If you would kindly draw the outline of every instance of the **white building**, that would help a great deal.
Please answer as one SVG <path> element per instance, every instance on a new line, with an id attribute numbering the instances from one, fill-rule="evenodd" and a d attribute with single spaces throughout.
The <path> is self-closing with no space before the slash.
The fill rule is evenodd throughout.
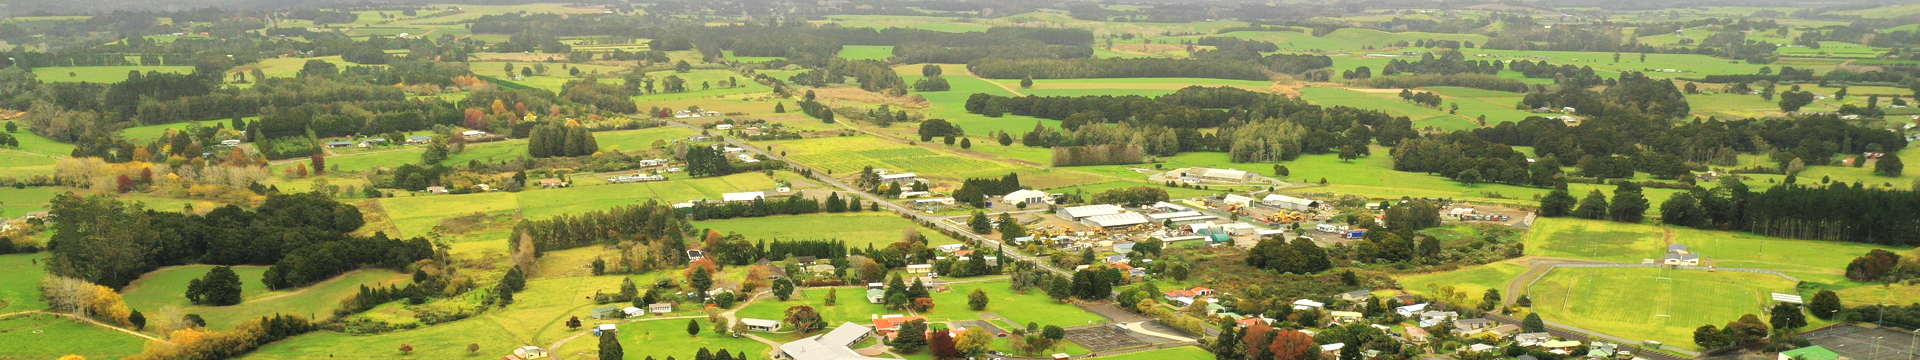
<path id="1" fill-rule="evenodd" d="M 1031 205 L 1037 205 L 1046 203 L 1048 199 L 1048 194 L 1042 191 L 1022 189 L 1007 194 L 1002 197 L 1004 202 L 1011 204 L 1024 203 Z"/>
<path id="2" fill-rule="evenodd" d="M 1239 206 L 1250 206 L 1255 200 L 1251 197 L 1234 194 L 1229 194 L 1224 197 L 1223 201 L 1227 204 Z"/>
<path id="3" fill-rule="evenodd" d="M 887 360 L 883 358 L 868 357 L 861 355 L 853 351 L 850 346 L 857 344 L 873 334 L 871 328 L 851 322 L 846 322 L 828 333 L 821 335 L 808 337 L 780 345 L 778 351 L 777 357 L 792 360 Z"/>
<path id="4" fill-rule="evenodd" d="M 1059 210 L 1058 215 L 1063 218 L 1074 221 L 1079 221 L 1089 217 L 1117 214 L 1125 211 L 1119 206 L 1107 204 L 1099 204 L 1064 208 Z"/>
<path id="5" fill-rule="evenodd" d="M 1276 194 L 1269 194 L 1261 200 L 1263 204 L 1289 210 L 1298 210 L 1302 211 L 1311 209 L 1319 206 L 1318 202 L 1310 199 L 1298 198 Z"/>
<path id="6" fill-rule="evenodd" d="M 897 174 L 886 174 L 880 175 L 880 179 L 881 183 L 890 184 L 911 184 L 918 181 L 916 173 L 899 173 Z"/>
<path id="7" fill-rule="evenodd" d="M 1186 182 L 1193 183 L 1205 183 L 1209 182 L 1226 183 L 1239 183 L 1251 181 L 1254 177 L 1249 172 L 1232 169 L 1221 169 L 1201 168 L 1190 168 L 1180 174 L 1181 179 Z"/>
<path id="8" fill-rule="evenodd" d="M 756 331 L 771 332 L 779 330 L 781 326 L 781 321 L 751 318 L 741 318 L 740 321 L 743 326 L 750 330 Z"/>
<path id="9" fill-rule="evenodd" d="M 1122 228 L 1145 224 L 1152 222 L 1146 217 L 1138 213 L 1130 212 L 1119 213 L 1087 217 L 1080 220 L 1084 224 L 1094 227 L 1109 229 Z"/>
<path id="10" fill-rule="evenodd" d="M 764 199 L 764 192 L 742 192 L 740 193 L 725 193 L 722 200 L 726 202 L 747 201 L 752 201 L 758 199 Z"/>

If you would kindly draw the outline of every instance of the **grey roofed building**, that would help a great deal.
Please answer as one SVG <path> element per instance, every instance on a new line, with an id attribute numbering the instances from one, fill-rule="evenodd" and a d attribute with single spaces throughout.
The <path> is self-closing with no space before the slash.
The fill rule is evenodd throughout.
<path id="1" fill-rule="evenodd" d="M 1338 297 L 1344 300 L 1351 301 L 1361 301 L 1369 299 L 1372 291 L 1363 289 L 1364 290 L 1357 290 L 1339 294 Z"/>
<path id="2" fill-rule="evenodd" d="M 1090 205 L 1064 208 L 1059 210 L 1057 214 L 1061 217 L 1074 221 L 1078 221 L 1089 217 L 1122 213 L 1124 209 L 1116 205 L 1104 204 Z"/>
<path id="3" fill-rule="evenodd" d="M 1152 222 L 1146 217 L 1138 213 L 1128 212 L 1095 216 L 1082 218 L 1081 222 L 1089 226 L 1108 229 L 1148 224 Z"/>
<path id="4" fill-rule="evenodd" d="M 885 360 L 880 358 L 864 356 L 855 352 L 848 347 L 865 339 L 872 334 L 871 328 L 851 322 L 846 322 L 826 334 L 802 339 L 786 343 L 779 346 L 779 355 L 784 358 L 794 360 Z"/>

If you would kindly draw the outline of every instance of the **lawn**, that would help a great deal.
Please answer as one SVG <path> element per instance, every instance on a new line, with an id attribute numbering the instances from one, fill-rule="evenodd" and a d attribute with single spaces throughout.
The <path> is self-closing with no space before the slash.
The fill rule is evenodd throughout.
<path id="1" fill-rule="evenodd" d="M 29 314 L 0 318 L 0 351 L 6 359 L 52 359 L 71 354 L 93 359 L 120 358 L 140 353 L 148 340 L 63 317 L 45 314 Z"/>
<path id="2" fill-rule="evenodd" d="M 402 284 L 410 279 L 409 275 L 383 269 L 370 269 L 351 272 L 309 287 L 265 293 L 237 305 L 217 307 L 206 307 L 200 306 L 184 308 L 187 313 L 199 314 L 204 317 L 210 329 L 224 330 L 245 321 L 275 314 L 286 314 L 307 316 L 311 318 L 324 317 L 339 306 L 340 301 L 357 293 L 359 286 L 382 286 L 390 284 Z"/>
<path id="3" fill-rule="evenodd" d="M 1722 325 L 1745 314 L 1765 315 L 1771 292 L 1794 293 L 1795 284 L 1777 276 L 1746 273 L 1648 268 L 1562 268 L 1549 273 L 1528 290 L 1536 311 L 1547 320 L 1631 339 L 1652 339 L 1673 346 L 1698 350 L 1692 340 L 1692 330 L 1703 325 Z"/>
<path id="4" fill-rule="evenodd" d="M 1071 304 L 1058 303 L 1042 291 L 1032 290 L 1023 295 L 1011 290 L 1006 281 L 989 281 L 952 284 L 948 286 L 949 290 L 931 294 L 936 306 L 928 312 L 921 314 L 933 321 L 957 321 L 979 319 L 982 312 L 990 312 L 1022 325 L 1031 322 L 1047 325 L 1056 325 L 1064 327 L 1107 322 L 1104 317 L 1083 310 Z M 968 308 L 968 295 L 975 289 L 983 289 L 991 300 L 986 309 L 978 313 Z"/>
<path id="5" fill-rule="evenodd" d="M 383 150 L 347 154 L 328 157 L 326 165 L 344 172 L 353 172 L 369 170 L 377 168 L 395 168 L 408 164 L 421 164 L 421 158 L 424 148 L 413 146 L 398 146 Z M 491 163 L 515 159 L 526 156 L 526 140 L 511 140 L 507 141 L 471 144 L 466 147 L 464 152 L 452 155 L 442 163 L 450 165 L 463 165 L 474 160 Z M 291 163 L 305 166 L 307 160 L 302 159 Z"/>
<path id="6" fill-rule="evenodd" d="M 848 246 L 862 248 L 871 245 L 875 248 L 882 248 L 900 240 L 904 228 L 916 229 L 923 237 L 929 238 L 929 245 L 955 244 L 959 242 L 934 230 L 924 228 L 891 212 L 860 212 L 852 213 L 797 215 L 703 221 L 696 223 L 694 227 L 709 228 L 726 233 L 738 233 L 751 240 L 770 239 L 837 239 L 846 241 Z"/>
<path id="7" fill-rule="evenodd" d="M 846 287 L 842 288 L 818 288 L 797 290 L 789 301 L 781 301 L 772 297 L 764 298 L 739 310 L 736 317 L 775 320 L 780 320 L 784 318 L 785 311 L 792 306 L 812 306 L 829 326 L 837 326 L 845 322 L 851 322 L 870 325 L 872 315 L 904 314 L 901 312 L 888 310 L 883 305 L 869 303 L 865 298 L 866 292 L 865 288 Z M 836 293 L 836 306 L 824 306 L 825 293 L 830 290 Z"/>
<path id="8" fill-rule="evenodd" d="M 19 132 L 9 133 L 21 144 L 14 150 L 62 157 L 69 156 L 76 147 L 73 145 L 59 142 L 39 136 L 28 131 L 23 125 Z"/>
<path id="9" fill-rule="evenodd" d="M 192 306 L 184 295 L 190 282 L 207 274 L 214 266 L 210 265 L 189 265 L 167 267 L 147 273 L 120 291 L 129 308 L 148 311 L 157 310 L 167 306 L 176 306 L 184 308 Z M 233 269 L 241 281 L 243 299 L 258 297 L 268 291 L 261 280 L 268 267 L 258 266 L 242 266 Z"/>
<path id="10" fill-rule="evenodd" d="M 1467 299 L 1479 299 L 1489 288 L 1505 292 L 1507 286 L 1514 278 L 1527 271 L 1527 267 L 1507 262 L 1498 262 L 1484 265 L 1450 271 L 1406 276 L 1394 279 L 1406 290 L 1428 296 L 1436 296 L 1439 288 L 1451 286 L 1455 292 L 1467 294 Z M 1514 296 L 1503 292 L 1502 296 Z"/>
<path id="11" fill-rule="evenodd" d="M 837 55 L 839 57 L 851 60 L 884 60 L 893 56 L 892 52 L 893 46 L 852 45 L 851 45 L 845 45 Z"/>
<path id="12" fill-rule="evenodd" d="M 249 73 L 253 70 L 258 69 L 267 77 L 295 77 L 309 60 L 318 60 L 333 63 L 338 67 L 359 66 L 367 66 L 344 61 L 338 56 L 326 56 L 324 57 L 303 58 L 289 57 L 264 59 L 256 63 L 240 66 L 228 71 L 229 75 L 238 72 L 245 72 Z"/>
<path id="13" fill-rule="evenodd" d="M 0 277 L 0 313 L 42 309 L 48 306 L 40 297 L 39 283 L 45 275 L 45 267 L 38 262 L 48 260 L 51 256 L 47 253 L 23 254 L 0 255 L 0 272 L 8 275 Z"/>
<path id="14" fill-rule="evenodd" d="M 1607 221 L 1565 218 L 1541 218 L 1536 220 L 1526 239 L 1526 255 L 1587 259 L 1631 263 L 1638 263 L 1645 259 L 1657 259 L 1665 252 L 1666 246 L 1662 240 L 1664 235 L 1661 228 L 1649 225 L 1631 224 Z"/>
<path id="15" fill-rule="evenodd" d="M 142 126 L 124 129 L 120 133 L 122 137 L 137 144 L 145 143 L 158 138 L 171 130 L 184 130 L 195 124 L 204 127 L 212 127 L 222 123 L 230 125 L 230 120 L 213 120 L 211 121 L 194 121 Z M 248 120 L 254 120 L 258 117 L 248 117 Z"/>
<path id="16" fill-rule="evenodd" d="M 41 82 L 80 82 L 103 83 L 118 83 L 126 80 L 130 71 L 137 71 L 144 75 L 151 71 L 166 73 L 185 74 L 193 71 L 193 66 L 78 66 L 74 67 L 36 67 L 31 70 Z"/>

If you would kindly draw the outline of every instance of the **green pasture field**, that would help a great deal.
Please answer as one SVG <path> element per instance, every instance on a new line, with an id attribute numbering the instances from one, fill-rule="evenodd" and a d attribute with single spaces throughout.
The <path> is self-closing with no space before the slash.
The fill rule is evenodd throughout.
<path id="1" fill-rule="evenodd" d="M 1649 268 L 1561 268 L 1548 273 L 1529 289 L 1534 308 L 1544 319 L 1626 338 L 1658 340 L 1670 346 L 1698 350 L 1691 340 L 1693 329 L 1705 325 L 1720 325 L 1746 314 L 1766 314 L 1765 306 L 1771 303 L 1769 292 L 1795 293 L 1795 284 L 1777 276 L 1747 273 Z"/>
<path id="2" fill-rule="evenodd" d="M 1170 198 L 1186 198 L 1218 194 L 1220 191 L 1185 188 L 1170 188 L 1157 184 L 1141 181 L 1111 181 L 1091 184 L 1043 189 L 1051 193 L 1070 193 L 1078 191 L 1091 195 L 1108 190 L 1142 186 L 1161 187 L 1167 191 Z"/>
<path id="3" fill-rule="evenodd" d="M 544 75 L 539 74 L 523 77 L 521 81 L 513 78 L 521 76 L 519 69 L 533 66 L 537 62 L 512 62 L 485 61 L 483 62 L 469 62 L 469 69 L 476 74 L 531 87 L 552 91 L 559 93 L 566 82 L 579 79 L 596 71 L 602 75 L 599 81 L 616 85 L 624 83 L 623 77 L 612 75 L 616 72 L 624 72 L 624 68 L 612 66 L 587 64 L 567 64 L 570 68 L 576 66 L 581 69 L 581 76 L 569 75 L 569 70 L 560 68 L 561 64 L 545 63 L 547 70 Z M 512 63 L 516 70 L 511 74 L 504 73 L 504 65 Z M 697 82 L 690 82 L 690 88 L 697 88 Z"/>
<path id="4" fill-rule="evenodd" d="M 984 134 L 996 131 L 1021 134 L 1031 131 L 1036 123 L 1058 129 L 1060 121 L 1043 119 L 1028 116 L 1010 115 L 994 118 L 966 112 L 964 103 L 972 94 L 981 93 L 1003 96 L 1020 96 L 1025 94 L 1016 92 L 1017 86 L 1002 87 L 991 81 L 972 76 L 963 64 L 938 64 L 943 70 L 942 77 L 948 81 L 951 90 L 942 92 L 912 92 L 923 97 L 933 104 L 927 113 L 928 118 L 945 119 L 963 128 L 970 134 Z M 925 77 L 921 75 L 922 64 L 896 66 L 894 70 L 910 85 Z M 1001 149 L 976 143 L 973 150 L 1045 164 L 1049 161 L 1050 155 L 1034 157 L 1022 156 L 1012 156 L 996 151 Z"/>
<path id="5" fill-rule="evenodd" d="M 148 340 L 142 338 L 71 319 L 48 314 L 23 314 L 0 319 L 0 351 L 10 358 L 29 359 L 52 359 L 67 355 L 77 355 L 94 359 L 119 358 L 139 354 Z"/>
<path id="6" fill-rule="evenodd" d="M 882 248 L 900 240 L 903 229 L 912 228 L 929 240 L 929 245 L 955 244 L 960 242 L 933 230 L 924 228 L 889 211 L 877 212 L 862 211 L 857 213 L 819 214 L 749 218 L 703 221 L 696 223 L 696 227 L 708 228 L 725 233 L 738 233 L 752 240 L 771 239 L 833 239 L 844 240 L 849 247 L 863 248 L 870 244 L 875 248 Z"/>
<path id="7" fill-rule="evenodd" d="M 1214 354 L 1207 350 L 1196 346 L 1184 346 L 1174 348 L 1127 353 L 1115 355 L 1108 355 L 1101 357 L 1110 360 L 1205 360 L 1213 358 Z"/>
<path id="8" fill-rule="evenodd" d="M 692 70 L 686 73 L 679 73 L 671 71 L 652 71 L 648 75 L 662 81 L 669 76 L 677 76 L 685 80 L 687 91 L 679 93 L 658 93 L 633 97 L 642 111 L 654 106 L 669 107 L 665 102 L 675 100 L 688 101 L 697 100 L 695 106 L 708 102 L 721 102 L 719 98 L 733 95 L 770 93 L 771 88 L 754 81 L 750 77 L 726 70 Z M 724 88 L 718 84 L 730 78 L 739 80 L 740 87 Z M 712 84 L 709 90 L 700 90 L 702 82 Z M 715 111 L 725 110 L 716 105 Z M 685 109 L 685 106 L 675 106 L 676 109 Z M 771 109 L 772 104 L 766 104 L 767 110 Z M 660 89 L 657 81 L 656 90 Z M 794 107 L 791 111 L 798 111 Z"/>
<path id="9" fill-rule="evenodd" d="M 685 141 L 688 136 L 698 135 L 699 133 L 685 128 L 669 126 L 665 127 L 631 130 L 602 132 L 594 133 L 595 142 L 601 146 L 602 151 L 617 150 L 628 151 L 652 149 L 654 141 L 664 141 L 670 144 L 680 141 Z"/>
<path id="10" fill-rule="evenodd" d="M 1020 89 L 1022 94 L 1040 96 L 1086 96 L 1109 95 L 1117 96 L 1134 95 L 1153 97 L 1172 93 L 1180 89 L 1191 86 L 1217 87 L 1227 86 L 1260 92 L 1270 92 L 1271 82 L 1257 81 L 1196 78 L 1102 78 L 1100 79 L 1035 79 L 1032 88 Z M 1020 79 L 998 79 L 992 80 L 1007 88 L 1019 88 Z"/>
<path id="11" fill-rule="evenodd" d="M 1857 243 L 1784 239 L 1730 231 L 1713 231 L 1684 228 L 1675 228 L 1674 242 L 1688 245 L 1690 251 L 1702 255 L 1704 265 L 1728 268 L 1755 268 L 1779 271 L 1804 280 L 1837 284 L 1849 282 L 1844 275 L 1844 271 L 1852 260 L 1875 249 L 1885 249 L 1899 254 L 1906 249 Z"/>
<path id="12" fill-rule="evenodd" d="M 760 173 L 743 173 L 716 178 L 687 179 L 679 176 L 671 177 L 669 181 L 529 190 L 519 193 L 501 192 L 449 195 L 425 195 L 415 194 L 379 199 L 379 203 L 403 237 L 423 236 L 444 218 L 475 213 L 498 213 L 517 212 L 529 219 L 542 219 L 556 215 L 606 209 L 626 204 L 640 204 L 652 200 L 669 203 L 698 199 L 719 199 L 723 193 L 772 189 L 773 180 Z"/>
<path id="13" fill-rule="evenodd" d="M 1765 100 L 1758 95 L 1748 94 L 1714 93 L 1704 93 L 1686 95 L 1693 114 L 1700 116 L 1709 116 L 1724 119 L 1738 119 L 1775 116 L 1782 114 L 1776 101 Z"/>
<path id="14" fill-rule="evenodd" d="M 42 309 L 50 306 L 40 298 L 41 292 L 38 287 L 45 275 L 45 268 L 43 262 L 51 258 L 51 254 L 43 252 L 35 254 L 20 254 L 0 255 L 0 273 L 9 274 L 0 278 L 0 313 Z"/>
<path id="15" fill-rule="evenodd" d="M 1019 324 L 1034 322 L 1065 327 L 1108 322 L 1104 317 L 1082 310 L 1074 305 L 1057 302 L 1040 290 L 1031 290 L 1026 294 L 1020 294 L 1010 289 L 1006 281 L 991 281 L 953 284 L 948 285 L 949 290 L 930 294 L 937 306 L 922 314 L 933 321 L 955 321 L 979 319 L 979 313 L 990 312 Z M 976 312 L 968 308 L 968 296 L 975 289 L 982 289 L 991 300 L 985 310 Z"/>
<path id="16" fill-rule="evenodd" d="M 20 143 L 19 147 L 10 150 L 22 151 L 47 155 L 65 157 L 70 155 L 75 148 L 74 145 L 58 142 L 32 133 L 25 128 L 25 124 L 20 124 L 21 128 L 19 132 L 8 133 L 12 136 Z"/>
<path id="17" fill-rule="evenodd" d="M 184 308 L 187 313 L 200 314 L 207 322 L 209 328 L 220 330 L 229 329 L 242 322 L 276 314 L 302 315 L 311 318 L 324 317 L 338 307 L 341 300 L 356 294 L 360 286 L 365 285 L 370 287 L 404 283 L 410 280 L 410 275 L 383 269 L 367 269 L 347 273 L 311 286 L 259 294 L 237 305 L 216 307 L 198 306 Z M 244 285 L 250 275 L 242 275 Z M 180 293 L 184 293 L 184 287 L 180 287 Z"/>
<path id="18" fill-rule="evenodd" d="M 118 83 L 126 80 L 130 71 L 137 71 L 143 74 L 153 71 L 181 74 L 193 72 L 193 66 L 76 66 L 74 67 L 42 67 L 32 68 L 33 72 L 40 81 L 47 82 L 80 82 L 103 83 Z"/>
<path id="19" fill-rule="evenodd" d="M 0 188 L 0 207 L 0 218 L 9 219 L 16 219 L 30 212 L 49 209 L 51 199 L 58 194 L 71 191 L 78 192 L 84 195 L 86 190 L 76 188 L 60 187 L 29 187 L 16 189 L 9 187 Z M 0 156 L 11 156 L 13 152 L 0 152 Z M 43 173 L 49 175 L 51 171 Z"/>
<path id="20" fill-rule="evenodd" d="M 267 77 L 292 77 L 296 76 L 308 60 L 319 60 L 334 63 L 336 67 L 361 66 L 369 66 L 346 62 L 338 56 L 324 56 L 326 57 L 302 58 L 287 57 L 264 59 L 256 63 L 240 66 L 229 71 L 227 76 L 231 77 L 233 73 L 240 72 L 249 73 L 255 69 L 260 69 Z"/>
<path id="21" fill-rule="evenodd" d="M 1526 238 L 1526 254 L 1536 256 L 1587 259 L 1631 263 L 1638 263 L 1645 259 L 1658 259 L 1665 253 L 1664 230 L 1655 226 L 1596 220 L 1565 218 L 1538 218 Z M 1583 194 L 1574 194 L 1578 198 Z"/>
<path id="22" fill-rule="evenodd" d="M 156 139 L 172 130 L 185 130 L 195 124 L 204 127 L 212 127 L 220 125 L 231 128 L 231 119 L 223 119 L 221 120 L 214 120 L 194 121 L 164 124 L 139 126 L 120 130 L 120 134 L 123 138 L 136 143 L 142 143 Z M 257 120 L 259 116 L 251 116 L 242 118 L 248 121 Z"/>
<path id="23" fill-rule="evenodd" d="M 904 145 L 881 139 L 864 136 L 775 141 L 771 143 L 788 153 L 788 157 L 814 168 L 828 170 L 841 176 L 849 176 L 869 165 L 878 169 L 888 169 L 895 172 L 914 172 L 924 177 L 988 171 L 1004 171 L 1012 169 L 1009 165 L 936 152 L 923 148 Z"/>
<path id="24" fill-rule="evenodd" d="M 1419 40 L 1443 40 L 1470 41 L 1476 44 L 1484 44 L 1488 37 L 1476 34 L 1450 34 L 1415 32 L 1388 32 L 1370 29 L 1352 28 L 1342 28 L 1323 36 L 1314 36 L 1307 32 L 1253 31 L 1236 31 L 1223 34 L 1180 37 L 1178 39 L 1195 39 L 1206 36 L 1225 36 L 1273 42 L 1285 51 L 1331 52 L 1344 51 L 1364 51 L 1365 47 L 1386 48 L 1400 41 L 1413 42 Z M 1167 38 L 1153 38 L 1158 40 Z"/>
<path id="25" fill-rule="evenodd" d="M 735 56 L 731 50 L 724 50 L 723 53 L 726 58 L 736 62 L 747 63 L 755 63 L 766 62 L 785 59 L 785 57 L 763 57 L 741 56 Z"/>
<path id="26" fill-rule="evenodd" d="M 1415 128 L 1434 128 L 1448 130 L 1459 130 L 1479 127 L 1469 117 L 1447 114 L 1445 110 L 1425 107 L 1399 98 L 1396 93 L 1384 92 L 1363 92 L 1339 88 L 1325 87 L 1309 87 L 1300 89 L 1303 99 L 1324 106 L 1348 106 L 1357 108 L 1381 111 L 1396 117 L 1407 117 L 1413 120 Z M 1497 121 L 1490 117 L 1489 122 Z"/>
<path id="27" fill-rule="evenodd" d="M 1898 177 L 1891 177 L 1873 173 L 1877 160 L 1870 160 L 1861 167 L 1841 166 L 1809 166 L 1797 175 L 1799 183 L 1805 184 L 1820 181 L 1823 177 L 1846 183 L 1860 182 L 1867 186 L 1883 186 L 1889 182 L 1896 188 L 1909 188 L 1920 176 L 1920 172 L 1904 172 Z M 1920 144 L 1908 146 L 1896 153 L 1903 159 L 1920 157 Z M 1768 166 L 1778 166 L 1770 158 L 1762 156 L 1754 156 L 1756 163 L 1763 161 Z"/>
<path id="28" fill-rule="evenodd" d="M 796 290 L 789 301 L 780 301 L 774 297 L 765 297 L 739 310 L 735 315 L 742 318 L 780 320 L 785 317 L 784 312 L 792 306 L 810 306 L 820 313 L 823 320 L 828 324 L 834 326 L 847 322 L 869 324 L 873 315 L 903 314 L 904 313 L 886 309 L 884 305 L 869 303 L 866 298 L 866 289 L 858 287 L 843 287 L 839 288 L 813 288 Z M 835 291 L 836 305 L 832 306 L 824 305 L 826 291 Z M 966 306 L 964 302 L 955 306 Z"/>
<path id="29" fill-rule="evenodd" d="M 0 150 L 0 177 L 9 177 L 19 179 L 25 179 L 35 175 L 53 175 L 54 167 L 58 160 L 53 156 L 10 150 Z M 6 208 L 8 204 L 0 203 L 0 208 Z"/>
<path id="30" fill-rule="evenodd" d="M 410 330 L 374 335 L 361 336 L 329 331 L 315 332 L 264 345 L 259 349 L 244 355 L 241 359 L 309 359 L 337 357 L 363 357 L 373 354 L 389 357 L 401 357 L 397 349 L 403 344 L 412 346 L 415 350 L 407 357 L 424 359 L 469 357 L 466 346 L 470 344 L 481 344 L 481 354 L 510 354 L 512 349 L 525 345 L 547 346 L 549 344 L 536 344 L 514 337 L 495 321 L 500 315 L 488 314 L 472 318 Z"/>
<path id="31" fill-rule="evenodd" d="M 344 192 L 349 185 L 357 190 L 367 186 L 371 183 L 365 178 L 330 173 L 319 177 L 312 176 L 296 179 L 287 179 L 283 177 L 274 177 L 262 182 L 262 184 L 277 187 L 282 193 L 295 193 L 312 191 L 315 187 L 314 180 L 324 179 L 329 186 L 338 186 Z M 346 194 L 346 196 L 359 197 L 364 195 L 356 193 L 354 194 Z"/>
<path id="32" fill-rule="evenodd" d="M 1831 12 L 1829 14 L 1842 15 L 1851 15 L 1860 16 L 1866 18 L 1892 18 L 1920 14 L 1920 4 L 1914 4 L 1910 5 L 1881 7 L 1866 9 Z"/>
<path id="33" fill-rule="evenodd" d="M 1450 271 L 1404 276 L 1394 279 L 1407 291 L 1428 296 L 1437 296 L 1439 287 L 1453 286 L 1455 292 L 1467 294 L 1467 299 L 1479 299 L 1488 289 L 1500 290 L 1506 298 L 1516 295 L 1504 293 L 1509 282 L 1528 270 L 1528 267 L 1508 262 L 1497 262 L 1488 264 Z"/>
<path id="34" fill-rule="evenodd" d="M 923 16 L 865 15 L 830 15 L 826 21 L 814 21 L 819 24 L 828 22 L 837 23 L 847 27 L 886 28 L 896 27 L 951 32 L 985 32 L 990 26 L 957 21 L 953 18 L 947 17 Z"/>
<path id="35" fill-rule="evenodd" d="M 1143 36 L 1158 36 L 1162 34 L 1214 34 L 1227 27 L 1246 26 L 1247 22 L 1237 21 L 1215 21 L 1179 23 L 1133 22 L 1117 22 L 1081 20 L 1070 17 L 1065 11 L 1053 10 L 1042 10 L 1033 12 L 978 21 L 982 24 L 993 26 L 1012 26 L 1074 28 L 1089 30 L 1097 36 L 1112 34 L 1130 33 Z"/>
<path id="36" fill-rule="evenodd" d="M 1821 47 L 1817 49 L 1806 47 L 1782 47 L 1775 51 L 1781 56 L 1806 57 L 1853 58 L 1870 59 L 1886 53 L 1887 49 L 1877 48 L 1859 44 L 1834 41 L 1820 41 Z"/>
<path id="37" fill-rule="evenodd" d="M 382 168 L 395 168 L 408 164 L 421 164 L 421 155 L 425 149 L 418 147 L 403 147 L 392 151 L 365 152 L 327 157 L 327 166 L 331 169 L 337 166 L 341 172 L 354 172 Z M 452 155 L 442 163 L 450 165 L 463 164 L 475 160 L 486 162 L 498 162 L 526 156 L 526 140 L 508 140 L 504 141 L 471 144 L 467 146 L 465 152 Z M 276 170 L 295 164 L 305 167 L 308 160 L 300 160 L 276 166 Z"/>
<path id="38" fill-rule="evenodd" d="M 1148 54 L 1129 52 L 1122 52 L 1108 49 L 1104 47 L 1100 47 L 1096 46 L 1094 49 L 1094 57 L 1102 59 L 1117 58 L 1134 58 L 1157 57 L 1162 57 L 1152 54 Z"/>
<path id="39" fill-rule="evenodd" d="M 698 336 L 689 336 L 686 331 L 688 319 L 669 319 L 631 322 L 618 325 L 618 338 L 626 351 L 623 359 L 643 359 L 649 357 L 664 359 L 668 357 L 689 357 L 700 348 L 707 348 L 714 351 L 724 349 L 736 355 L 743 352 L 754 360 L 765 360 L 772 346 L 744 337 L 726 336 L 712 330 L 713 323 L 706 322 L 704 318 L 697 318 L 703 327 Z M 598 349 L 597 338 L 585 337 L 569 342 L 564 348 L 554 350 L 556 353 L 580 357 L 589 356 Z"/>
<path id="40" fill-rule="evenodd" d="M 884 60 L 893 56 L 892 54 L 893 46 L 852 45 L 845 45 L 837 56 L 845 59 L 854 60 Z"/>
<path id="41" fill-rule="evenodd" d="M 1858 306 L 1878 304 L 1887 304 L 1914 303 L 1913 299 L 1920 299 L 1920 286 L 1899 284 L 1880 284 L 1876 286 L 1858 286 L 1834 291 L 1846 306 Z M 1910 256 L 1915 254 L 1906 254 L 1905 256 Z"/>
<path id="42" fill-rule="evenodd" d="M 188 307 L 193 306 L 184 295 L 191 281 L 204 276 L 215 266 L 211 265 L 187 265 L 167 267 L 147 273 L 121 290 L 124 299 L 129 307 L 135 309 L 159 309 L 169 306 Z M 243 301 L 247 298 L 256 298 L 268 291 L 261 280 L 268 267 L 260 266 L 241 266 L 232 268 L 241 280 Z"/>

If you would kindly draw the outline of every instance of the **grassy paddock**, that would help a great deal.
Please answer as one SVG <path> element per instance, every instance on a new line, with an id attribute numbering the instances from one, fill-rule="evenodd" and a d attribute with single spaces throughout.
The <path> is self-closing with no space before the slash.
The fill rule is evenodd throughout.
<path id="1" fill-rule="evenodd" d="M 1042 291 L 1032 289 L 1026 294 L 1017 293 L 1010 289 L 1006 281 L 991 281 L 948 285 L 949 291 L 931 293 L 936 307 L 922 314 L 935 321 L 957 321 L 979 319 L 979 313 L 990 312 L 1022 325 L 1029 322 L 1058 325 L 1063 327 L 1106 322 L 1106 318 L 1084 311 L 1073 305 L 1056 302 Z M 991 301 L 984 311 L 976 312 L 968 308 L 968 296 L 975 288 L 985 291 Z"/>
<path id="2" fill-rule="evenodd" d="M 50 254 L 44 252 L 36 254 L 22 254 L 0 255 L 0 272 L 8 275 L 0 277 L 0 312 L 9 312 L 42 309 L 48 306 L 40 297 L 41 293 L 38 286 L 45 273 L 44 262 L 50 258 Z"/>
<path id="3" fill-rule="evenodd" d="M 1659 258 L 1665 251 L 1662 229 L 1654 226 L 1594 220 L 1563 218 L 1539 218 L 1526 239 L 1526 255 L 1600 260 L 1633 263 L 1637 263 L 1644 259 Z"/>
<path id="4" fill-rule="evenodd" d="M 857 213 L 823 214 L 730 219 L 698 222 L 695 226 L 709 228 L 723 232 L 739 233 L 749 239 L 837 239 L 846 241 L 849 247 L 864 247 L 870 244 L 876 248 L 882 248 L 901 239 L 902 229 L 914 228 L 933 245 L 951 244 L 959 242 L 934 230 L 921 227 L 909 220 L 903 219 L 891 212 L 861 212 Z"/>
<path id="5" fill-rule="evenodd" d="M 185 308 L 185 312 L 199 314 L 207 320 L 208 328 L 224 330 L 245 321 L 275 314 L 283 314 L 322 317 L 338 307 L 340 301 L 357 293 L 359 286 L 379 286 L 402 283 L 410 279 L 409 275 L 387 270 L 371 269 L 351 272 L 309 287 L 264 293 L 238 305 L 218 307 L 205 307 L 201 306 Z"/>
<path id="6" fill-rule="evenodd" d="M 1455 292 L 1467 294 L 1469 299 L 1477 299 L 1489 289 L 1494 289 L 1505 292 L 1507 284 L 1520 274 L 1528 270 L 1527 267 L 1507 262 L 1498 262 L 1484 265 L 1450 271 L 1407 276 L 1395 279 L 1409 292 L 1430 296 L 1436 296 L 1438 287 L 1452 286 Z M 1505 293 L 1501 295 L 1510 297 L 1515 295 Z"/>
<path id="7" fill-rule="evenodd" d="M 32 72 L 43 82 L 80 82 L 103 83 L 118 83 L 126 80 L 130 71 L 137 71 L 143 74 L 153 71 L 165 73 L 183 74 L 193 72 L 193 66 L 77 66 L 75 67 L 43 67 L 33 68 Z"/>
<path id="8" fill-rule="evenodd" d="M 123 298 L 132 309 L 158 309 L 168 306 L 188 307 L 193 305 L 183 296 L 191 281 L 204 276 L 216 266 L 210 265 L 189 265 L 162 268 L 144 275 L 122 290 Z M 268 291 L 261 280 L 267 267 L 257 266 L 241 266 L 233 269 L 240 278 L 242 289 L 242 298 L 256 298 Z"/>
<path id="9" fill-rule="evenodd" d="M 0 318 L 0 353 L 11 359 L 52 359 L 71 354 L 96 359 L 119 358 L 133 355 L 142 351 L 146 340 L 138 337 L 63 317 L 44 314 L 30 314 Z"/>

